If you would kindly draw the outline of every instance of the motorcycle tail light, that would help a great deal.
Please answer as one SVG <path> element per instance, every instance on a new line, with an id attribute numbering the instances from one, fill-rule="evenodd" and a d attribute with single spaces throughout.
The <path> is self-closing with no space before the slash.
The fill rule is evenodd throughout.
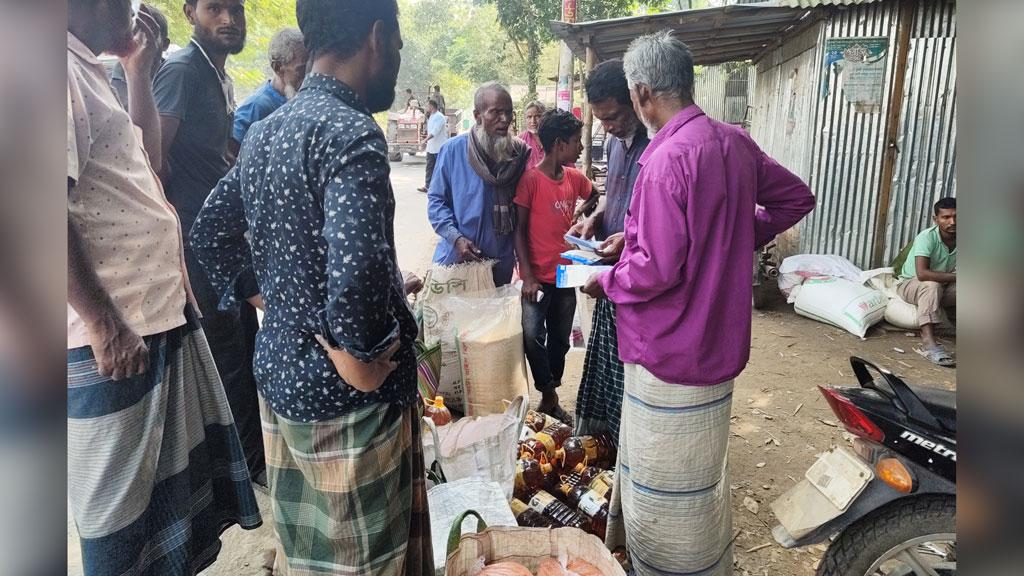
<path id="1" fill-rule="evenodd" d="M 850 433 L 880 443 L 884 442 L 884 432 L 876 425 L 857 407 L 848 399 L 842 395 L 834 388 L 819 386 L 819 389 L 835 414 Z"/>
<path id="2" fill-rule="evenodd" d="M 880 459 L 876 466 L 876 474 L 880 479 L 895 490 L 902 493 L 910 493 L 913 488 L 913 478 L 909 471 L 897 458 L 890 457 Z"/>

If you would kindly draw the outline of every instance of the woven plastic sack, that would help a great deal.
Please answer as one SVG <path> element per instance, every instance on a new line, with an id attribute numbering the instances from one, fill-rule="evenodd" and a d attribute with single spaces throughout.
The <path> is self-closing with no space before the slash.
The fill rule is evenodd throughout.
<path id="1" fill-rule="evenodd" d="M 814 277 L 806 280 L 796 295 L 795 310 L 800 315 L 840 327 L 861 338 L 865 336 L 868 329 L 883 318 L 888 300 L 887 296 L 882 292 L 842 278 L 830 277 Z"/>
<path id="2" fill-rule="evenodd" d="M 522 324 L 521 296 L 518 290 L 507 286 L 497 290 L 494 298 L 462 298 L 463 313 L 467 314 L 464 321 L 460 321 L 456 341 L 458 349 L 464 396 L 464 415 L 473 416 L 500 413 L 505 410 L 504 401 L 521 396 L 529 397 L 529 384 L 527 379 Z"/>
<path id="3" fill-rule="evenodd" d="M 424 289 L 417 299 L 415 310 L 421 326 L 421 336 L 426 347 L 440 346 L 440 359 L 437 376 L 437 393 L 444 395 L 448 405 L 460 411 L 465 412 L 465 397 L 462 379 L 462 371 L 456 339 L 460 330 L 473 320 L 465 306 L 465 298 L 478 297 L 493 297 L 496 292 L 492 274 L 493 262 L 485 262 L 443 266 L 436 265 L 429 269 L 424 278 Z"/>
<path id="4" fill-rule="evenodd" d="M 599 538 L 576 528 L 538 528 L 498 526 L 488 527 L 482 518 L 473 511 L 468 511 L 466 515 L 477 517 L 477 533 L 462 534 L 463 518 L 457 518 L 452 527 L 448 543 L 449 554 L 446 563 L 445 576 L 472 576 L 482 565 L 503 561 L 516 562 L 535 572 L 542 560 L 549 558 L 584 559 L 606 576 L 626 576 L 622 568 Z"/>

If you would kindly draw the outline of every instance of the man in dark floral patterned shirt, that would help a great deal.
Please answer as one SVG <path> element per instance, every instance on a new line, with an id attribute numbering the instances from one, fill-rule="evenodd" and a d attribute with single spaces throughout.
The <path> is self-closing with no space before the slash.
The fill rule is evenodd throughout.
<path id="1" fill-rule="evenodd" d="M 324 572 L 432 574 L 419 425 L 416 418 L 415 322 L 408 306 L 394 246 L 394 197 L 389 181 L 386 139 L 370 114 L 388 109 L 393 101 L 402 43 L 394 0 L 370 3 L 351 0 L 298 0 L 296 14 L 314 65 L 299 94 L 266 119 L 254 124 L 243 141 L 237 164 L 209 197 L 190 235 L 194 250 L 223 297 L 222 306 L 232 305 L 238 283 L 254 273 L 267 309 L 257 340 L 255 372 L 260 388 L 270 491 L 283 554 L 276 561 L 292 570 L 316 569 Z"/>

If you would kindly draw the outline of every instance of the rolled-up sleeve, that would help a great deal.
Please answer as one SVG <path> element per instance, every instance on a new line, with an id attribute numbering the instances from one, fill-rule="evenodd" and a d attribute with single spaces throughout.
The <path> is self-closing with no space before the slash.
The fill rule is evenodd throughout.
<path id="1" fill-rule="evenodd" d="M 323 236 L 327 245 L 327 300 L 319 316 L 322 329 L 330 341 L 365 363 L 381 355 L 400 335 L 400 326 L 391 301 L 391 286 L 396 280 L 398 273 L 387 235 L 387 206 L 391 199 L 387 155 L 373 146 L 370 140 L 380 135 L 367 134 L 351 143 L 339 154 L 325 181 L 324 192 L 324 221 Z"/>
<path id="2" fill-rule="evenodd" d="M 221 295 L 219 309 L 227 309 L 237 304 L 238 297 L 246 298 L 259 292 L 253 269 L 250 245 L 245 236 L 248 226 L 245 216 L 239 181 L 237 164 L 218 184 L 208 197 L 189 233 L 189 246 L 202 265 L 213 287 Z"/>

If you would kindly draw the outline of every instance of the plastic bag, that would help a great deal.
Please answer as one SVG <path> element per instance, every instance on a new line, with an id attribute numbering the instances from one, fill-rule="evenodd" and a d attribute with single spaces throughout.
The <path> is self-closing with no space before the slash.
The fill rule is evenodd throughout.
<path id="1" fill-rule="evenodd" d="M 514 400 L 503 414 L 493 414 L 477 418 L 464 418 L 443 427 L 438 427 L 430 420 L 424 417 L 423 422 L 431 431 L 430 443 L 425 442 L 425 457 L 429 465 L 432 452 L 434 461 L 440 470 L 444 481 L 449 482 L 465 478 L 473 478 L 499 483 L 506 497 L 506 502 L 512 499 L 518 443 L 529 403 L 524 395 Z"/>
<path id="2" fill-rule="evenodd" d="M 828 276 L 842 278 L 855 282 L 860 282 L 861 270 L 846 258 L 834 255 L 801 254 L 785 258 L 779 266 L 779 276 L 778 280 L 780 291 L 790 298 L 793 287 L 801 285 L 807 278 L 818 276 Z"/>
<path id="3" fill-rule="evenodd" d="M 796 295 L 795 310 L 800 315 L 840 327 L 863 339 L 868 329 L 883 318 L 888 299 L 882 292 L 842 278 L 830 277 L 814 277 L 806 280 Z"/>

